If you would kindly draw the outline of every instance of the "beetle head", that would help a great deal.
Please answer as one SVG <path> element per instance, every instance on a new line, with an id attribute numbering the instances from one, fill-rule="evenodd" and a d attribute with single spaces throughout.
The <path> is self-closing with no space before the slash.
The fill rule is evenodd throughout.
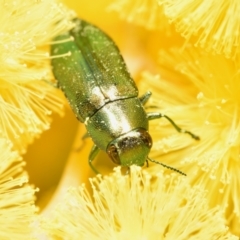
<path id="1" fill-rule="evenodd" d="M 151 137 L 148 132 L 148 131 L 142 128 L 138 128 L 131 131 L 125 134 L 124 134 L 110 142 L 107 148 L 107 152 L 109 156 L 112 160 L 113 162 L 122 166 L 130 166 L 134 164 L 139 166 L 143 166 L 147 158 L 149 153 L 152 146 L 152 141 Z"/>

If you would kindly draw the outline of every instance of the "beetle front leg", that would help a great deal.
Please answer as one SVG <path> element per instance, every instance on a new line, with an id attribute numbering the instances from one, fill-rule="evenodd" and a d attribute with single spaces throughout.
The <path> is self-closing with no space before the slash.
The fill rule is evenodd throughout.
<path id="1" fill-rule="evenodd" d="M 88 162 L 92 170 L 97 174 L 98 174 L 100 173 L 96 170 L 92 164 L 92 163 L 96 156 L 99 152 L 100 149 L 94 144 L 89 155 L 89 157 Z"/>
<path id="2" fill-rule="evenodd" d="M 169 117 L 163 114 L 159 113 L 152 112 L 154 113 L 147 113 L 147 116 L 148 120 L 152 120 L 162 118 L 166 118 L 178 132 L 188 134 L 193 138 L 196 140 L 200 140 L 199 136 L 198 136 L 194 134 L 189 131 L 182 129 Z"/>

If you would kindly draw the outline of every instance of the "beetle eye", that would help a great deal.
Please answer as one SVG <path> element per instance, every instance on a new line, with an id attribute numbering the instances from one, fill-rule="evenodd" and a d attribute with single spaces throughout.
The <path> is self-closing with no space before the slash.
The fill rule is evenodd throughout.
<path id="1" fill-rule="evenodd" d="M 120 165 L 120 161 L 116 146 L 113 144 L 112 144 L 108 147 L 107 152 L 109 156 L 112 160 L 113 162 Z"/>
<path id="2" fill-rule="evenodd" d="M 140 134 L 140 137 L 142 141 L 147 147 L 151 148 L 152 146 L 152 139 L 149 133 L 145 130 L 139 129 L 141 130 L 138 130 Z"/>

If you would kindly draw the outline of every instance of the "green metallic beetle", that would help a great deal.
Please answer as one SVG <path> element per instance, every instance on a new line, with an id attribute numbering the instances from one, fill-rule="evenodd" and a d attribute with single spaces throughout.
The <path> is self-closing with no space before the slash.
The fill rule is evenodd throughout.
<path id="1" fill-rule="evenodd" d="M 138 90 L 128 71 L 125 63 L 117 47 L 110 37 L 98 28 L 80 19 L 74 19 L 76 26 L 70 31 L 55 38 L 51 49 L 53 73 L 58 82 L 78 120 L 84 123 L 86 127 L 88 135 L 92 138 L 94 145 L 89 156 L 89 163 L 92 169 L 97 173 L 97 170 L 93 167 L 92 162 L 100 150 L 106 151 L 113 162 L 122 166 L 130 166 L 134 164 L 139 166 L 143 166 L 145 162 L 149 160 L 164 166 L 178 172 L 183 173 L 176 169 L 156 161 L 149 158 L 148 155 L 152 146 L 152 140 L 148 130 L 148 121 L 164 117 L 168 119 L 177 131 L 189 134 L 198 141 L 199 137 L 178 127 L 169 117 L 160 113 L 146 113 L 143 106 L 152 94 L 148 92 L 143 96 L 138 99 Z M 64 57 L 53 57 L 61 55 Z"/>

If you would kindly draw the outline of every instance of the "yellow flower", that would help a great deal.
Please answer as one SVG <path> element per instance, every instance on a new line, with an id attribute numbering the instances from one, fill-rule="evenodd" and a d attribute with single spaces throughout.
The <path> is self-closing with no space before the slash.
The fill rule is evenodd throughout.
<path id="1" fill-rule="evenodd" d="M 239 175 L 240 167 L 239 163 L 240 133 L 240 113 L 239 109 L 240 103 L 239 93 L 238 93 L 240 77 L 238 68 L 233 61 L 223 57 L 210 55 L 198 49 L 189 46 L 184 52 L 174 49 L 168 53 L 161 51 L 160 58 L 162 67 L 173 72 L 168 76 L 175 76 L 175 83 L 167 81 L 166 79 L 146 73 L 143 74 L 143 80 L 141 83 L 141 88 L 146 89 L 146 87 L 153 90 L 153 99 L 150 105 L 159 106 L 158 110 L 170 116 L 177 121 L 179 125 L 200 135 L 201 141 L 197 143 L 187 136 L 181 136 L 175 132 L 171 125 L 164 120 L 152 122 L 153 136 L 155 140 L 151 156 L 156 159 L 166 164 L 174 166 L 180 169 L 187 174 L 193 185 L 197 183 L 203 183 L 208 192 L 209 203 L 213 206 L 219 205 L 225 210 L 225 215 L 229 225 L 233 231 L 239 233 L 240 213 L 239 194 L 240 184 Z"/>
<path id="2" fill-rule="evenodd" d="M 120 0 L 116 0 L 110 5 L 109 10 L 113 10 L 118 12 L 121 18 L 126 20 L 131 23 L 132 22 L 139 25 L 152 30 L 159 29 L 166 30 L 170 27 L 168 21 L 163 12 L 163 8 L 160 5 L 156 0 L 146 1 L 147 0 L 136 1 Z"/>
<path id="3" fill-rule="evenodd" d="M 49 83 L 53 81 L 51 70 L 49 63 L 49 56 L 48 45 L 54 36 L 68 29 L 72 26 L 70 20 L 73 16 L 73 13 L 54 1 L 8 1 L 0 0 L 1 9 L 0 27 L 0 80 L 1 94 L 0 98 L 1 108 L 1 123 L 0 121 L 1 136 L 10 140 L 13 144 L 13 148 L 23 153 L 29 143 L 44 130 L 48 129 L 50 124 L 50 119 L 49 115 L 53 112 L 57 112 L 62 113 L 62 107 L 64 102 L 61 93 L 57 92 Z"/>
<path id="4" fill-rule="evenodd" d="M 72 144 L 78 124 L 69 108 L 65 108 L 66 118 L 61 119 L 51 113 L 63 114 L 63 106 L 67 102 L 61 92 L 49 83 L 55 83 L 51 69 L 49 50 L 53 37 L 73 27 L 71 20 L 75 15 L 72 11 L 54 0 L 30 1 L 1 1 L 0 32 L 0 90 L 1 114 L 0 133 L 3 140 L 1 151 L 7 161 L 6 168 L 3 160 L 1 165 L 7 171 L 0 175 L 9 186 L 7 193 L 11 193 L 13 189 L 20 189 L 7 207 L 2 209 L 15 211 L 6 213 L 14 219 L 17 212 L 20 217 L 15 225 L 21 224 L 23 228 L 13 232 L 10 223 L 6 231 L 6 239 L 28 239 L 31 231 L 39 238 L 43 226 L 50 238 L 76 239 L 83 238 L 124 239 L 157 238 L 174 239 L 237 239 L 228 232 L 240 235 L 239 224 L 240 220 L 239 193 L 240 182 L 238 177 L 239 161 L 239 123 L 238 70 L 239 64 L 238 59 L 227 60 L 224 56 L 236 57 L 239 51 L 238 21 L 235 17 L 230 19 L 227 12 L 233 15 L 234 5 L 238 10 L 239 4 L 232 2 L 214 9 L 214 0 L 210 4 L 213 8 L 206 8 L 207 1 L 198 2 L 192 7 L 190 0 L 184 0 L 177 6 L 173 4 L 171 9 L 170 1 L 95 1 L 83 0 L 66 2 L 76 10 L 81 18 L 85 19 L 100 27 L 111 36 L 120 48 L 135 79 L 139 80 L 140 92 L 152 89 L 153 95 L 148 104 L 155 107 L 146 111 L 158 111 L 167 114 L 183 128 L 200 135 L 201 141 L 197 142 L 188 136 L 177 133 L 167 121 L 157 120 L 151 122 L 150 131 L 155 141 L 150 157 L 187 173 L 186 179 L 168 170 L 162 174 L 160 165 L 152 165 L 144 171 L 133 167 L 129 175 L 121 175 L 119 169 L 112 175 L 105 177 L 98 176 L 92 180 L 93 198 L 87 190 L 88 178 L 93 174 L 87 163 L 91 140 L 80 141 L 85 132 L 79 128 L 74 144 Z M 41 188 L 37 201 L 46 216 L 46 225 L 31 224 L 31 230 L 28 224 L 38 219 L 33 217 L 33 188 L 26 184 L 18 188 L 15 184 L 26 182 L 26 175 L 22 170 L 23 163 L 19 156 L 27 151 L 23 158 L 28 162 L 27 170 L 31 181 Z M 182 48 L 185 39 L 168 26 L 167 20 L 163 15 L 163 10 L 188 40 L 196 33 L 195 41 L 202 49 L 186 45 Z M 100 172 L 105 174 L 113 171 L 109 158 L 101 155 L 93 164 Z M 27 146 L 46 129 L 51 129 L 31 146 L 27 150 Z M 213 56 L 204 52 L 204 48 L 208 50 L 212 49 L 221 55 Z M 59 206 L 51 216 L 49 209 L 59 201 Z M 62 200 L 65 190 L 72 187 L 66 199 Z M 186 23 L 188 33 L 181 23 L 186 20 L 190 20 L 190 26 Z M 11 237 L 10 232 L 21 233 L 21 237 Z M 86 182 L 86 187 L 78 187 L 80 182 Z M 196 18 L 189 17 L 189 11 L 195 14 Z M 160 65 L 158 59 L 159 51 L 161 55 Z M 207 25 L 204 20 L 211 18 Z M 119 21 L 119 17 L 128 21 Z M 49 201 L 52 192 L 53 199 Z M 115 12 L 108 12 L 112 8 Z M 49 126 L 53 117 L 53 124 Z M 25 215 L 21 218 L 23 210 Z"/>
<path id="5" fill-rule="evenodd" d="M 1 163 L 0 166 L 0 196 L 1 194 L 0 203 L 0 239 L 4 240 L 7 239 L 31 239 L 32 229 L 30 225 L 34 220 L 36 209 L 34 202 L 35 198 L 34 195 L 35 191 L 32 186 L 28 185 L 28 177 L 27 173 L 23 169 L 25 164 L 22 159 L 17 152 L 11 151 L 11 143 L 7 140 L 0 138 L 0 159 Z"/>
<path id="6" fill-rule="evenodd" d="M 208 51 L 212 50 L 216 53 L 223 54 L 228 57 L 236 57 L 240 52 L 239 44 L 240 38 L 239 30 L 240 28 L 239 14 L 240 8 L 240 2 L 237 0 L 230 1 L 222 0 L 173 0 L 158 0 L 159 4 L 163 5 L 164 11 L 167 17 L 176 25 L 177 31 L 181 33 L 187 40 L 192 39 L 196 45 L 201 47 Z"/>
<path id="7" fill-rule="evenodd" d="M 8 1 L 0 0 L 1 9 L 0 13 L 0 101 L 1 105 L 0 124 L 0 156 L 1 162 L 0 166 L 1 192 L 1 212 L 0 216 L 1 228 L 0 239 L 30 239 L 31 232 L 33 231 L 31 223 L 35 221 L 34 217 L 35 207 L 34 202 L 35 198 L 34 196 L 35 190 L 28 183 L 28 174 L 22 169 L 25 165 L 20 154 L 25 153 L 27 147 L 40 133 L 49 128 L 51 119 L 50 114 L 55 111 L 63 116 L 63 105 L 65 101 L 61 92 L 52 87 L 53 79 L 50 66 L 49 45 L 55 35 L 67 30 L 72 27 L 71 19 L 74 15 L 73 11 L 69 10 L 61 4 L 54 1 Z"/>
<path id="8" fill-rule="evenodd" d="M 91 180 L 93 194 L 89 194 L 84 185 L 78 188 L 71 188 L 63 201 L 56 208 L 51 217 L 43 220 L 42 224 L 51 239 L 120 239 L 137 239 L 176 239 L 180 240 L 191 239 L 238 239 L 229 233 L 222 217 L 221 213 L 217 207 L 213 209 L 208 208 L 205 193 L 201 187 L 197 185 L 193 187 L 188 184 L 187 179 L 175 173 L 167 175 L 160 171 L 155 175 L 151 175 L 139 167 L 132 166 L 129 175 L 122 175 L 120 168 L 116 168 L 114 173 L 110 176 L 103 177 L 99 175 Z"/>

